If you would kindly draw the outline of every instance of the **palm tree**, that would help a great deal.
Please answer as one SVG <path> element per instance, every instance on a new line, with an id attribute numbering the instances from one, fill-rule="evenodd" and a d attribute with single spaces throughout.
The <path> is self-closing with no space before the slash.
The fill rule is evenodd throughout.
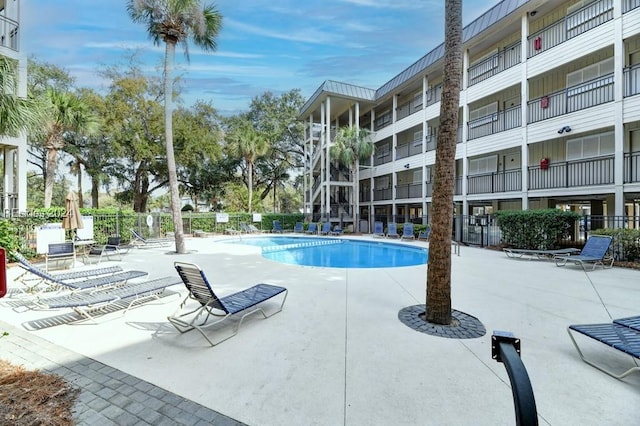
<path id="1" fill-rule="evenodd" d="M 232 145 L 231 149 L 234 154 L 243 158 L 247 167 L 248 205 L 248 212 L 252 213 L 252 200 L 254 165 L 257 160 L 268 152 L 269 146 L 267 139 L 255 130 L 251 124 L 247 123 L 246 124 L 234 129 L 230 137 Z"/>
<path id="2" fill-rule="evenodd" d="M 454 176 L 456 143 L 457 137 L 461 71 L 462 67 L 462 9 L 461 0 L 445 0 L 445 43 L 444 78 L 440 114 L 440 126 L 436 151 L 435 174 L 431 216 L 432 220 L 429 247 L 429 264 L 427 276 L 426 305 L 426 320 L 436 324 L 449 325 L 451 320 L 451 232 L 453 221 L 453 198 L 455 182 Z"/>
<path id="3" fill-rule="evenodd" d="M 357 218 L 359 207 L 359 163 L 369 158 L 375 153 L 375 146 L 371 138 L 371 132 L 367 129 L 361 129 L 357 127 L 342 127 L 337 132 L 334 143 L 330 149 L 330 155 L 332 159 L 350 168 L 355 177 L 352 179 L 353 191 L 353 210 L 352 212 L 354 231 L 358 230 L 357 223 Z"/>
<path id="4" fill-rule="evenodd" d="M 44 147 L 47 154 L 45 176 L 44 208 L 50 207 L 53 193 L 54 181 L 58 158 L 58 151 L 64 149 L 66 132 L 90 134 L 96 129 L 98 123 L 97 118 L 91 111 L 86 104 L 76 96 L 68 92 L 63 92 L 49 87 L 45 94 L 46 105 L 44 112 L 44 126 L 45 138 Z"/>
<path id="5" fill-rule="evenodd" d="M 18 85 L 17 70 L 17 62 L 10 59 L 4 56 L 0 55 L 0 135 L 12 136 L 16 136 L 34 122 L 36 118 L 36 110 L 34 104 L 31 100 L 17 96 Z"/>
<path id="6" fill-rule="evenodd" d="M 175 235 L 176 253 L 185 253 L 185 248 L 181 207 L 173 143 L 172 112 L 172 103 L 173 85 L 172 72 L 175 60 L 175 50 L 176 44 L 181 42 L 188 60 L 188 48 L 187 39 L 191 38 L 195 45 L 206 51 L 215 51 L 217 47 L 216 40 L 222 25 L 222 17 L 214 5 L 202 6 L 200 0 L 128 0 L 127 5 L 127 10 L 132 20 L 146 24 L 149 35 L 153 40 L 155 44 L 165 43 L 164 79 L 165 120 L 165 138 L 167 161 L 167 166 L 171 198 L 171 208 L 174 225 Z"/>

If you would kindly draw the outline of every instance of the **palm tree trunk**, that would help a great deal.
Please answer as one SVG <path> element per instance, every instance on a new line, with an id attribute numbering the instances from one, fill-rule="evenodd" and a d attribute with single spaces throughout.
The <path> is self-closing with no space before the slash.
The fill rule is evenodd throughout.
<path id="1" fill-rule="evenodd" d="M 166 44 L 164 71 L 165 123 L 165 131 L 166 149 L 168 173 L 171 198 L 171 209 L 174 227 L 176 253 L 183 254 L 186 252 L 185 247 L 180 197 L 178 187 L 178 183 L 173 142 L 172 119 L 172 96 L 173 90 L 172 71 L 175 53 L 175 41 L 169 40 L 165 40 Z"/>
<path id="2" fill-rule="evenodd" d="M 248 162 L 248 212 L 252 214 L 252 182 L 253 168 L 253 164 L 252 162 Z"/>
<path id="3" fill-rule="evenodd" d="M 57 150 L 52 148 L 48 148 L 47 151 L 46 174 L 45 180 L 44 199 L 44 207 L 49 208 L 51 207 L 56 168 L 57 158 Z"/>
<path id="4" fill-rule="evenodd" d="M 83 196 L 82 179 L 82 168 L 81 164 L 78 160 L 76 163 L 77 169 L 77 179 L 78 195 L 77 193 L 78 199 L 78 203 L 80 207 L 84 206 Z"/>
<path id="5" fill-rule="evenodd" d="M 453 220 L 453 205 L 455 158 L 457 136 L 461 70 L 462 66 L 462 11 L 461 0 L 445 0 L 445 45 L 444 78 L 440 115 L 441 122 L 436 153 L 435 178 L 432 202 L 431 223 L 426 298 L 426 318 L 428 322 L 447 325 L 451 323 L 451 236 Z"/>
<path id="6" fill-rule="evenodd" d="M 91 190 L 92 208 L 99 208 L 99 179 L 92 176 L 91 181 Z"/>

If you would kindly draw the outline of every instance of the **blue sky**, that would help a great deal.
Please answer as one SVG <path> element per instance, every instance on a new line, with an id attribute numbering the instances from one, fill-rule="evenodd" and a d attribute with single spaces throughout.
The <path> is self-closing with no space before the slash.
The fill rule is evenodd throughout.
<path id="1" fill-rule="evenodd" d="M 331 79 L 376 89 L 442 42 L 444 37 L 444 0 L 223 0 L 203 2 L 215 4 L 223 17 L 223 28 L 217 40 L 218 51 L 205 54 L 190 43 L 190 63 L 186 61 L 181 49 L 176 54 L 177 72 L 183 80 L 182 99 L 187 106 L 198 100 L 211 102 L 218 111 L 226 115 L 246 110 L 252 98 L 268 91 L 277 94 L 298 88 L 306 99 L 326 80 Z M 96 72 L 105 66 L 125 63 L 125 56 L 136 50 L 149 73 L 159 73 L 164 51 L 163 46 L 155 46 L 148 37 L 145 25 L 132 23 L 127 14 L 124 0 L 27 0 L 22 3 L 21 49 L 24 53 L 65 68 L 76 80 L 77 86 L 104 90 L 104 83 Z M 463 0 L 463 24 L 467 24 L 498 2 L 477 0 Z"/>

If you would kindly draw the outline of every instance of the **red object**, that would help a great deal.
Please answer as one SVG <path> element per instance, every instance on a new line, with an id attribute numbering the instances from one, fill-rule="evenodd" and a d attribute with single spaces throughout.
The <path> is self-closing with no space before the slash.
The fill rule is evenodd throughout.
<path id="1" fill-rule="evenodd" d="M 539 37 L 535 38 L 534 41 L 534 49 L 537 50 L 541 50 L 542 46 L 542 39 L 540 35 Z"/>
<path id="2" fill-rule="evenodd" d="M 2 265 L 0 268 L 0 298 L 6 295 L 7 291 L 6 268 L 6 250 L 0 246 L 0 261 Z"/>
<path id="3" fill-rule="evenodd" d="M 543 96 L 540 100 L 540 104 L 541 108 L 548 108 L 549 104 L 549 100 L 548 96 Z"/>
<path id="4" fill-rule="evenodd" d="M 540 169 L 543 170 L 548 170 L 549 166 L 549 159 L 547 158 L 542 158 L 540 161 Z"/>

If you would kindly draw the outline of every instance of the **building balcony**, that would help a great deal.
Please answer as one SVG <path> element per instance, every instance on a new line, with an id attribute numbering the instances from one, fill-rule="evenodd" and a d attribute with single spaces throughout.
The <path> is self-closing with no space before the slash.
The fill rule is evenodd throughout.
<path id="1" fill-rule="evenodd" d="M 476 139 L 481 137 L 490 135 L 501 132 L 521 126 L 521 106 L 517 106 L 512 108 L 482 117 L 468 122 L 468 140 Z"/>
<path id="2" fill-rule="evenodd" d="M 598 26 L 613 19 L 613 0 L 601 0 L 589 4 L 567 15 L 563 18 L 535 33 L 531 34 L 528 38 L 528 45 L 527 50 L 529 59 Z"/>
<path id="3" fill-rule="evenodd" d="M 18 22 L 4 16 L 0 15 L 0 46 L 5 47 L 11 49 L 15 51 L 19 51 L 19 26 Z"/>
<path id="4" fill-rule="evenodd" d="M 392 124 L 392 112 L 388 112 L 376 118 L 374 122 L 374 131 L 377 131 L 388 126 Z"/>
<path id="5" fill-rule="evenodd" d="M 400 145 L 396 147 L 396 160 L 400 159 L 423 153 L 422 152 L 422 140 L 423 139 L 419 138 L 411 142 Z"/>
<path id="6" fill-rule="evenodd" d="M 386 188 L 382 189 L 374 189 L 374 201 L 392 200 L 392 189 L 390 188 Z"/>
<path id="7" fill-rule="evenodd" d="M 515 169 L 513 170 L 501 171 L 468 176 L 467 179 L 467 190 L 468 194 L 499 193 L 505 192 L 520 191 L 522 190 L 522 174 L 520 169 Z"/>
<path id="8" fill-rule="evenodd" d="M 440 84 L 429 88 L 426 93 L 426 106 L 429 106 L 441 101 L 443 86 L 444 85 Z"/>
<path id="9" fill-rule="evenodd" d="M 624 153 L 624 183 L 636 183 L 640 182 L 640 152 L 633 152 L 629 153 Z"/>
<path id="10" fill-rule="evenodd" d="M 588 159 L 556 162 L 543 167 L 539 166 L 528 167 L 529 190 L 534 190 L 577 187 L 614 184 L 614 156 L 607 156 Z"/>
<path id="11" fill-rule="evenodd" d="M 614 100 L 614 77 L 612 73 L 607 75 L 578 85 L 569 87 L 563 90 L 528 101 L 528 123 L 533 123 L 547 119 L 567 114 L 605 103 L 610 102 Z"/>
<path id="12" fill-rule="evenodd" d="M 640 0 L 624 0 L 623 3 L 623 13 L 626 13 L 636 8 L 640 7 Z"/>
<path id="13" fill-rule="evenodd" d="M 378 166 L 379 165 L 388 163 L 392 161 L 392 153 L 389 151 L 384 152 L 376 153 L 374 159 L 374 166 Z"/>
<path id="14" fill-rule="evenodd" d="M 521 61 L 521 44 L 519 41 L 518 43 L 508 47 L 501 51 L 469 67 L 468 72 L 468 85 L 471 86 L 481 82 L 495 75 L 520 63 Z"/>
<path id="15" fill-rule="evenodd" d="M 396 120 L 398 121 L 409 116 L 421 110 L 423 105 L 422 96 L 418 96 L 420 97 L 416 98 L 397 107 L 397 115 Z"/>
<path id="16" fill-rule="evenodd" d="M 637 64 L 630 67 L 626 67 L 623 71 L 624 79 L 624 96 L 627 97 L 639 94 L 640 92 L 640 64 Z"/>
<path id="17" fill-rule="evenodd" d="M 396 186 L 396 199 L 421 198 L 422 196 L 422 183 L 413 183 L 411 184 L 402 184 Z"/>

